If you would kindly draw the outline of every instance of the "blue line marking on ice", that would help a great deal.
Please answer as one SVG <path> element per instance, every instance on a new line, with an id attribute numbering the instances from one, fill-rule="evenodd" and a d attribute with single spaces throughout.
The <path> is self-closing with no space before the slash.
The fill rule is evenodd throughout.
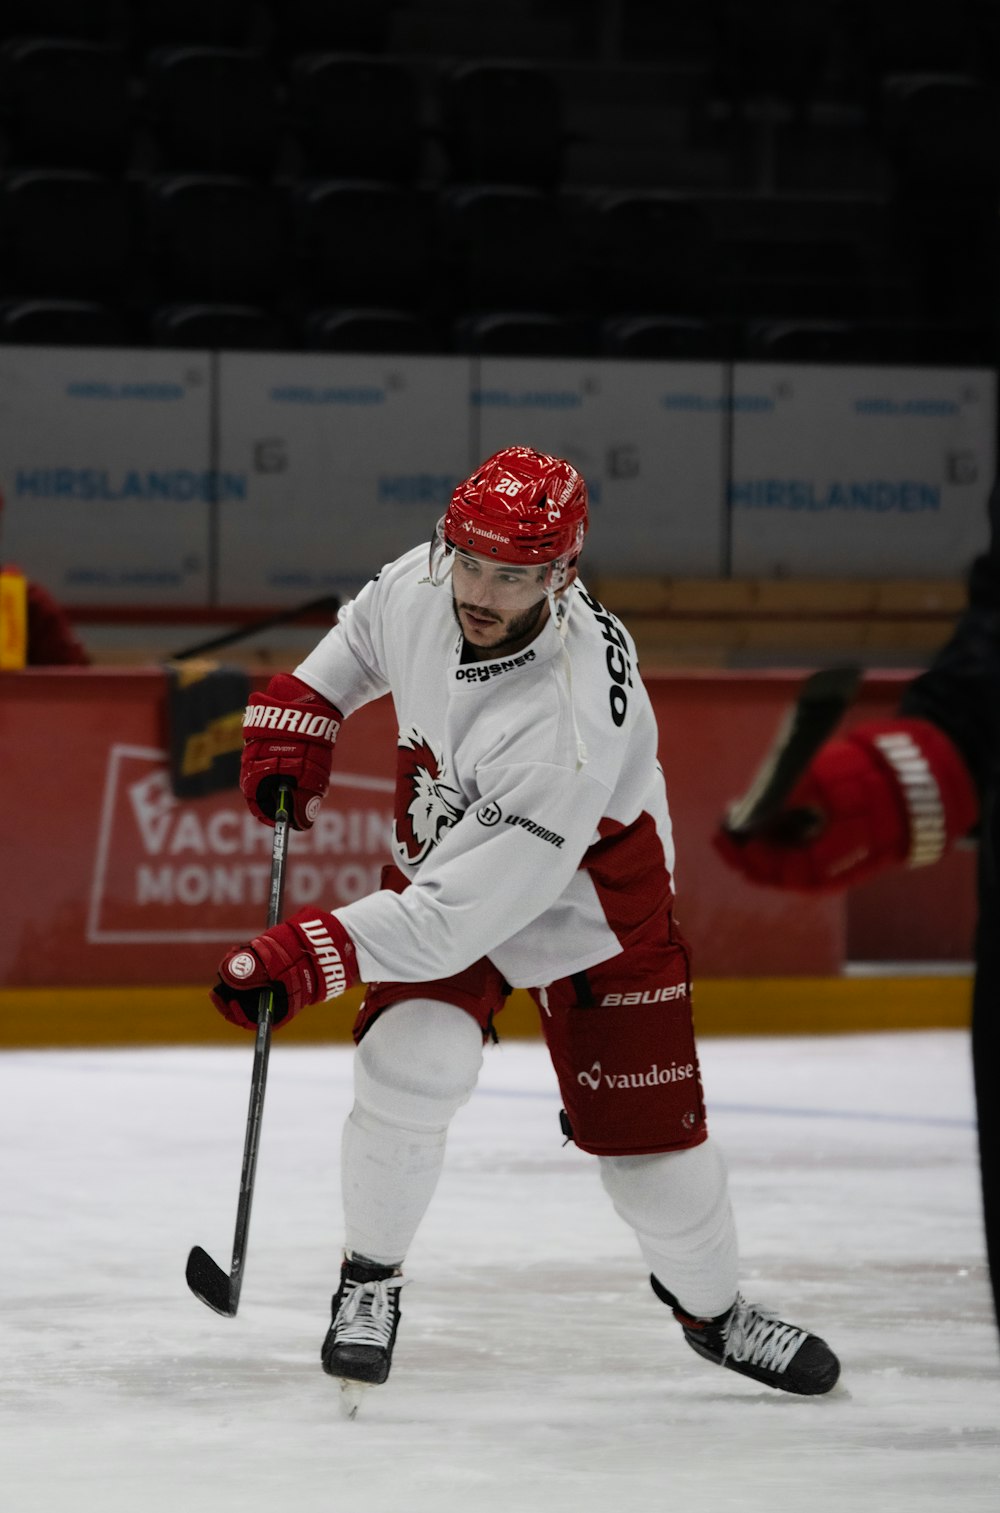
<path id="1" fill-rule="evenodd" d="M 898 1114 L 876 1111 L 823 1109 L 819 1108 L 775 1107 L 728 1103 L 711 1103 L 707 1104 L 710 1113 L 741 1113 L 793 1118 L 824 1118 L 854 1122 L 873 1122 L 909 1125 L 971 1129 L 976 1127 L 974 1120 L 960 1117 Z"/>
<path id="2" fill-rule="evenodd" d="M 715 1102 L 710 1100 L 707 1105 L 708 1114 L 734 1113 L 786 1118 L 828 1119 L 852 1122 L 870 1122 L 973 1130 L 977 1127 L 974 1119 L 960 1117 L 898 1114 L 874 1111 L 773 1106 Z M 475 1095 L 502 1098 L 560 1100 L 558 1091 L 523 1089 L 501 1089 L 480 1087 Z"/>

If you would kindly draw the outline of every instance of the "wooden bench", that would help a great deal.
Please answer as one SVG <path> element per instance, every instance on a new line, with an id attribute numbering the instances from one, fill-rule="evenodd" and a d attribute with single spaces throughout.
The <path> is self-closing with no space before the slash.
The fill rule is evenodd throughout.
<path id="1" fill-rule="evenodd" d="M 959 580 L 844 580 L 686 579 L 662 577 L 607 577 L 588 581 L 588 588 L 630 627 L 645 666 L 705 665 L 722 667 L 753 658 L 783 656 L 794 662 L 830 654 L 856 655 L 863 661 L 923 662 L 944 642 L 965 602 L 965 584 Z"/>

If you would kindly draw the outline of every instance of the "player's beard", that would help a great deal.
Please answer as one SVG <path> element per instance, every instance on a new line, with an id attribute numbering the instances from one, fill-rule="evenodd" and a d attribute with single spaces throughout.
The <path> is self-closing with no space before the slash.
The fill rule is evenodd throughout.
<path id="1" fill-rule="evenodd" d="M 499 639 L 486 645 L 479 645 L 466 641 L 473 651 L 489 658 L 502 654 L 513 645 L 522 641 L 535 631 L 548 603 L 543 597 L 521 615 L 515 616 L 508 620 L 498 619 L 496 625 L 501 634 Z M 453 594 L 453 611 L 457 622 L 464 635 L 458 604 Z M 478 610 L 474 605 L 464 606 L 472 613 L 484 614 L 482 610 Z"/>

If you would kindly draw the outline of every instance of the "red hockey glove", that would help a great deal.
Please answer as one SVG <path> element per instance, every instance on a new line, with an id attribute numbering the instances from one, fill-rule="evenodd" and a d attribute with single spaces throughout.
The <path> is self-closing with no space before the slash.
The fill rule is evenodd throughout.
<path id="1" fill-rule="evenodd" d="M 244 748 L 241 763 L 240 787 L 253 814 L 265 823 L 273 825 L 280 779 L 291 783 L 291 824 L 297 831 L 311 828 L 329 784 L 333 749 L 343 717 L 334 706 L 296 677 L 280 673 L 270 680 L 266 693 L 251 695 L 243 722 Z"/>
<path id="2" fill-rule="evenodd" d="M 314 908 L 304 908 L 287 921 L 270 928 L 243 946 L 232 948 L 219 965 L 219 980 L 209 995 L 222 1016 L 244 1028 L 255 1029 L 261 988 L 273 989 L 272 1023 L 276 1026 L 293 1018 L 303 1007 L 339 996 L 359 980 L 354 942 L 335 916 Z"/>
<path id="3" fill-rule="evenodd" d="M 935 863 L 948 846 L 970 829 L 978 816 L 979 800 L 971 777 L 957 749 L 937 726 L 924 720 L 902 719 L 862 723 L 843 738 L 829 741 L 820 751 L 791 794 L 785 809 L 761 833 L 740 841 L 721 828 L 712 842 L 725 861 L 756 883 L 809 892 L 840 891 L 902 861 L 913 867 Z"/>

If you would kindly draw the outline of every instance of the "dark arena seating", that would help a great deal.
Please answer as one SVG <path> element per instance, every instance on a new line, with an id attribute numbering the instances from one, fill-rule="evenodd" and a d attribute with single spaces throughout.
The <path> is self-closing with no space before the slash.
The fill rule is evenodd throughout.
<path id="1" fill-rule="evenodd" d="M 66 341 L 98 341 L 115 331 L 134 343 L 343 349 L 343 340 L 382 345 L 395 332 L 403 350 L 730 357 L 797 352 L 847 360 L 992 360 L 998 323 L 997 201 L 1000 189 L 1000 11 L 994 0 L 811 0 L 705 0 L 695 8 L 675 0 L 514 0 L 501 10 L 451 0 L 10 0 L 0 8 L 0 294 L 4 331 L 64 331 Z"/>

